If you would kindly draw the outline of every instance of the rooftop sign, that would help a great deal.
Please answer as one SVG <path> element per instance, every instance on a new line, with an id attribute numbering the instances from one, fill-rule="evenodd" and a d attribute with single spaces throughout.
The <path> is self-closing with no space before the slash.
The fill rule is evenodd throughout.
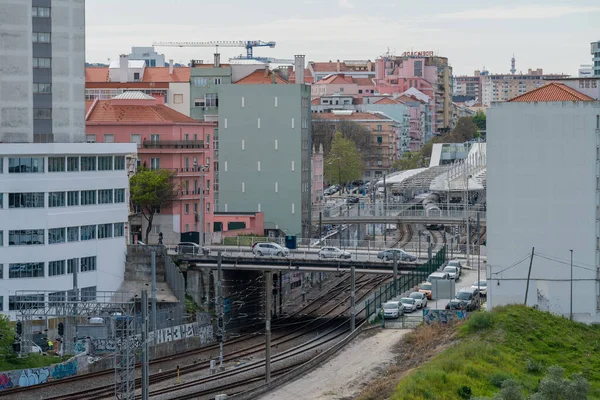
<path id="1" fill-rule="evenodd" d="M 432 57 L 434 56 L 434 52 L 432 51 L 407 51 L 402 54 L 403 57 Z"/>

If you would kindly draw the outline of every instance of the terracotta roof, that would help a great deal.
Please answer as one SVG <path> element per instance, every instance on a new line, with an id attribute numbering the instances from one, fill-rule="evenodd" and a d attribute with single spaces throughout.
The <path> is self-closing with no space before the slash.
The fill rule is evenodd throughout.
<path id="1" fill-rule="evenodd" d="M 85 78 L 86 82 L 108 82 L 109 80 L 108 67 L 85 67 Z"/>
<path id="2" fill-rule="evenodd" d="M 162 104 L 148 105 L 112 105 L 110 100 L 99 100 L 90 112 L 90 108 L 93 104 L 93 101 L 86 101 L 87 116 L 86 123 L 93 124 L 128 124 L 179 123 L 190 123 L 199 124 L 199 122 Z"/>
<path id="3" fill-rule="evenodd" d="M 516 97 L 507 102 L 548 102 L 571 101 L 593 101 L 594 99 L 567 86 L 559 83 L 550 83 L 548 84 Z"/>
<path id="4" fill-rule="evenodd" d="M 374 86 L 373 80 L 370 78 L 352 78 L 353 82 L 361 86 Z"/>
<path id="5" fill-rule="evenodd" d="M 324 120 L 388 120 L 388 118 L 379 114 L 371 113 L 355 112 L 349 115 L 342 115 L 331 113 L 319 113 L 313 114 L 312 121 Z"/>
<path id="6" fill-rule="evenodd" d="M 351 77 L 347 77 L 343 74 L 331 74 L 316 82 L 315 84 L 319 85 L 326 84 L 353 84 L 352 79 Z"/>
<path id="7" fill-rule="evenodd" d="M 321 102 L 320 98 L 314 98 L 316 99 L 312 99 L 311 102 L 312 105 L 320 105 L 321 103 Z"/>
<path id="8" fill-rule="evenodd" d="M 269 70 L 268 76 L 265 76 L 265 69 L 261 68 L 256 70 L 252 73 L 238 81 L 234 84 L 272 84 L 272 78 L 273 72 Z M 276 74 L 275 79 L 277 84 L 289 84 L 289 82 L 283 79 Z"/>
<path id="9" fill-rule="evenodd" d="M 384 97 L 373 104 L 399 104 L 399 102 L 393 99 L 386 97 Z"/>
<path id="10" fill-rule="evenodd" d="M 169 72 L 169 67 L 145 67 L 141 82 L 190 82 L 190 67 L 174 67 L 172 75 Z M 109 82 L 109 67 L 86 67 L 86 82 L 88 83 L 92 82 L 96 83 L 101 82 Z M 119 82 L 110 82 L 113 83 L 121 83 Z M 135 82 L 127 82 L 131 84 Z"/>
<path id="11" fill-rule="evenodd" d="M 310 64 L 315 72 L 328 72 L 337 71 L 337 62 L 311 62 Z M 345 71 L 347 70 L 344 62 L 339 62 L 340 66 L 340 72 Z"/>

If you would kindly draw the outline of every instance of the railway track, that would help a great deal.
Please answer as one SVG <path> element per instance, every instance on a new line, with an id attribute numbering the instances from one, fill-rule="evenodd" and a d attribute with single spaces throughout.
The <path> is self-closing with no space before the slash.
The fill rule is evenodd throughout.
<path id="1" fill-rule="evenodd" d="M 396 247 L 400 248 L 405 246 L 405 245 L 411 241 L 413 233 L 413 229 L 411 224 L 401 224 L 401 231 L 399 232 L 399 236 L 397 240 L 389 247 L 393 248 L 397 248 Z"/>

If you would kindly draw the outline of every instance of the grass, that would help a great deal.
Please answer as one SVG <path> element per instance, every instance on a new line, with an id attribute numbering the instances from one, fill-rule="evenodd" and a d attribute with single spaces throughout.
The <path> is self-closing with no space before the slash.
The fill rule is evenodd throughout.
<path id="1" fill-rule="evenodd" d="M 20 370 L 21 369 L 37 368 L 51 365 L 52 364 L 59 363 L 62 361 L 61 357 L 48 355 L 48 356 L 33 353 L 23 358 L 12 357 L 8 358 L 2 357 L 0 359 L 0 371 Z"/>
<path id="2" fill-rule="evenodd" d="M 459 400 L 464 398 L 458 393 L 466 387 L 471 389 L 473 397 L 491 396 L 496 393 L 504 380 L 514 379 L 521 384 L 525 392 L 530 394 L 534 392 L 549 366 L 558 365 L 566 369 L 566 375 L 579 372 L 584 374 L 590 384 L 589 398 L 600 398 L 600 327 L 581 324 L 543 312 L 522 306 L 506 306 L 487 312 L 474 313 L 466 322 L 453 327 L 458 342 L 441 352 L 411 372 L 399 382 L 391 398 L 395 400 L 411 399 Z M 436 336 L 434 332 L 423 338 L 409 338 L 409 342 L 429 340 Z"/>

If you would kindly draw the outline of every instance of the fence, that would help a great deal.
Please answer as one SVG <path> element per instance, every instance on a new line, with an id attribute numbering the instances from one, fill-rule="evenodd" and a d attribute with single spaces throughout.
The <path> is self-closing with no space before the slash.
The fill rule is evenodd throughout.
<path id="1" fill-rule="evenodd" d="M 446 247 L 441 247 L 443 248 L 424 264 L 413 270 L 407 271 L 403 271 L 397 279 L 382 287 L 370 298 L 365 301 L 365 315 L 367 319 L 381 308 L 381 305 L 391 298 L 411 289 L 426 279 L 431 273 L 435 271 L 445 263 L 446 259 Z"/>

